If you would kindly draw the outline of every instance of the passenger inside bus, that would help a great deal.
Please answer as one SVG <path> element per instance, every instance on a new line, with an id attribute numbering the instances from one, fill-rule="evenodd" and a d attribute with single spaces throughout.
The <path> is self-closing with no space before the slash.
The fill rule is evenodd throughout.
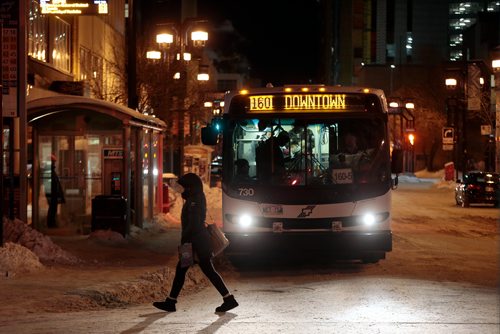
<path id="1" fill-rule="evenodd" d="M 331 156 L 330 167 L 330 178 L 333 183 L 342 183 L 365 182 L 369 176 L 370 171 L 373 167 L 373 159 L 375 151 L 374 142 L 369 147 L 367 141 L 370 135 L 370 133 L 362 129 L 350 128 L 344 129 L 341 133 L 338 150 Z"/>
<path id="2" fill-rule="evenodd" d="M 248 160 L 244 159 L 237 159 L 235 162 L 236 171 L 235 172 L 235 181 L 238 182 L 250 181 L 251 179 L 250 174 L 249 176 L 250 166 Z"/>
<path id="3" fill-rule="evenodd" d="M 349 154 L 355 154 L 357 153 L 359 149 L 358 144 L 358 138 L 351 132 L 347 132 L 345 136 L 344 135 L 345 152 Z"/>
<path id="4" fill-rule="evenodd" d="M 280 179 L 285 176 L 285 157 L 281 148 L 288 144 L 290 140 L 288 133 L 286 131 L 282 131 L 276 136 L 272 136 L 268 139 L 262 142 L 257 146 L 256 151 L 257 177 L 261 182 Z"/>
<path id="5" fill-rule="evenodd" d="M 343 134 L 340 144 L 340 150 L 337 154 L 333 155 L 333 167 L 339 168 L 343 168 L 347 167 L 352 168 L 357 168 L 363 156 L 363 149 L 362 138 L 356 133 L 350 129 Z"/>
<path id="6" fill-rule="evenodd" d="M 300 124 L 295 123 L 293 127 L 289 132 L 290 140 L 290 152 L 293 157 L 298 154 L 302 154 L 306 153 L 306 146 L 307 148 L 307 153 L 311 155 L 315 146 L 315 137 L 311 129 L 305 129 L 303 125 L 298 125 Z"/>

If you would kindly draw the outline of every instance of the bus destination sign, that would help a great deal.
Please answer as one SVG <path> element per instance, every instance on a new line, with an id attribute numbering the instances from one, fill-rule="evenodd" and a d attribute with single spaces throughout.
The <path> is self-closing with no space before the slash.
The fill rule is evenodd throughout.
<path id="1" fill-rule="evenodd" d="M 259 95 L 249 96 L 249 112 L 257 112 L 276 111 L 281 110 L 287 112 L 312 111 L 324 111 L 341 110 L 346 109 L 346 94 L 287 94 L 285 95 Z"/>

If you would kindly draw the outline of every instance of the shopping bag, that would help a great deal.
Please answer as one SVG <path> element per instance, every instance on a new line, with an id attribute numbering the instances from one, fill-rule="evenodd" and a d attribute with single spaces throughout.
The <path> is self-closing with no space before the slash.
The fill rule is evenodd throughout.
<path id="1" fill-rule="evenodd" d="M 188 267 L 192 265 L 193 265 L 194 261 L 193 256 L 193 252 L 192 243 L 184 243 L 178 247 L 179 257 L 180 264 L 182 268 Z"/>
<path id="2" fill-rule="evenodd" d="M 221 229 L 215 224 L 208 224 L 207 227 L 210 237 L 212 246 L 213 256 L 216 256 L 223 252 L 224 249 L 229 245 L 229 241 L 226 237 Z"/>

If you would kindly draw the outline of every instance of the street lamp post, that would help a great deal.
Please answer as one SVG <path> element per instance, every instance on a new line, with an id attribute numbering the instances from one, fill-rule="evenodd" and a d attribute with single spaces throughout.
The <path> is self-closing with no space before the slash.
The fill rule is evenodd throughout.
<path id="1" fill-rule="evenodd" d="M 393 82 L 394 70 L 396 66 L 393 64 L 391 64 L 390 67 L 390 92 L 391 96 L 393 92 Z"/>
<path id="2" fill-rule="evenodd" d="M 169 83 L 167 87 L 169 99 L 169 110 L 177 115 L 178 131 L 177 135 L 178 157 L 178 172 L 181 176 L 184 171 L 184 157 L 185 135 L 184 127 L 186 113 L 189 117 L 191 138 L 193 138 L 193 127 L 191 123 L 194 115 L 185 112 L 192 110 L 198 103 L 198 95 L 192 81 L 196 81 L 200 82 L 209 81 L 208 66 L 201 64 L 202 58 L 200 54 L 208 39 L 208 33 L 205 29 L 206 21 L 198 20 L 186 20 L 180 25 L 173 23 L 158 25 L 159 30 L 156 36 L 156 44 L 160 50 L 151 50 L 147 52 L 147 58 L 152 59 L 161 59 L 167 63 L 167 74 L 165 78 Z M 173 151 L 171 145 L 170 156 L 173 161 Z"/>
<path id="3" fill-rule="evenodd" d="M 463 69 L 456 69 L 452 71 L 450 76 L 445 79 L 445 84 L 449 93 L 447 99 L 448 108 L 452 114 L 452 120 L 456 135 L 454 142 L 454 148 L 456 163 L 460 162 L 460 166 L 463 176 L 468 170 L 467 162 L 468 157 L 467 146 L 467 87 L 466 83 L 467 77 L 467 72 L 464 73 Z M 456 170 L 456 177 L 458 180 L 458 167 Z"/>
<path id="4" fill-rule="evenodd" d="M 459 159 L 458 154 L 459 150 L 458 145 L 458 139 L 457 139 L 459 135 L 458 131 L 460 128 L 458 120 L 458 107 L 459 101 L 455 95 L 455 91 L 458 83 L 456 78 L 450 77 L 445 79 L 445 86 L 449 93 L 449 95 L 446 100 L 447 110 L 447 121 L 448 125 L 454 129 L 453 148 L 452 152 L 453 158 L 455 165 L 455 173 L 456 171 L 455 179 L 458 179 L 458 163 Z"/>
<path id="5" fill-rule="evenodd" d="M 405 170 L 409 172 L 414 172 L 415 148 L 415 118 L 413 112 L 415 106 L 413 102 L 407 100 L 404 104 L 399 98 L 391 98 L 389 104 L 389 115 L 393 117 L 393 140 L 395 144 L 402 144 L 404 149 L 404 162 Z"/>

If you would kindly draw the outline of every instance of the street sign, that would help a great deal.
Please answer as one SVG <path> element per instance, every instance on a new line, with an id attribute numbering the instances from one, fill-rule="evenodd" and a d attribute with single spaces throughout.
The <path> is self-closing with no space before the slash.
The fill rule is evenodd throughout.
<path id="1" fill-rule="evenodd" d="M 452 127 L 443 127 L 442 132 L 442 134 L 443 150 L 445 145 L 449 145 L 453 146 L 454 138 L 454 128 Z"/>
<path id="2" fill-rule="evenodd" d="M 490 135 L 492 133 L 492 129 L 491 125 L 481 125 L 481 135 Z"/>
<path id="3" fill-rule="evenodd" d="M 443 144 L 442 148 L 444 152 L 445 151 L 452 151 L 454 146 L 453 144 Z"/>

